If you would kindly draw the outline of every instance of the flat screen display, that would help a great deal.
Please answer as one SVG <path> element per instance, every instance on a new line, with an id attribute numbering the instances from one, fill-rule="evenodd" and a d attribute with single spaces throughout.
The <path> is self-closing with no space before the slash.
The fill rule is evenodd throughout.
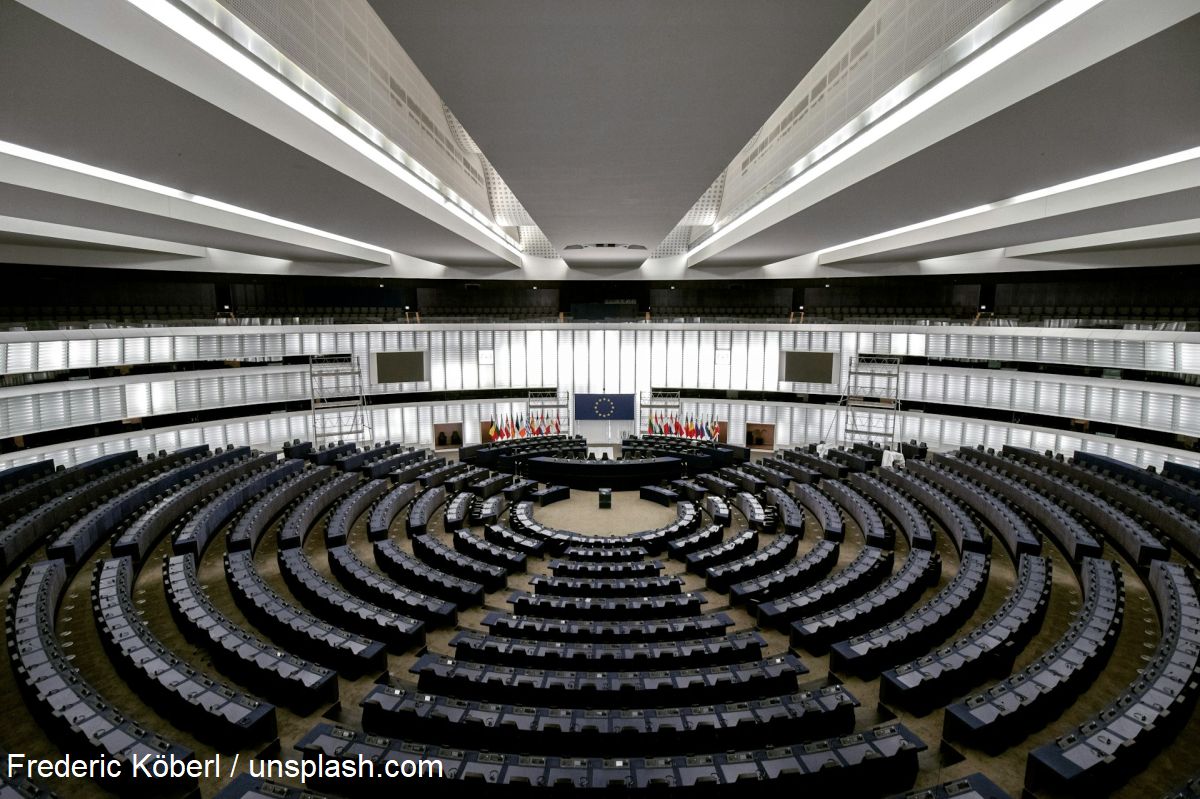
<path id="1" fill-rule="evenodd" d="M 429 380 L 428 357 L 427 351 L 395 351 L 374 353 L 374 366 L 373 375 L 375 383 L 403 383 L 424 382 Z"/>
<path id="2" fill-rule="evenodd" d="M 830 384 L 835 382 L 835 352 L 789 351 L 781 351 L 780 380 L 784 382 Z"/>

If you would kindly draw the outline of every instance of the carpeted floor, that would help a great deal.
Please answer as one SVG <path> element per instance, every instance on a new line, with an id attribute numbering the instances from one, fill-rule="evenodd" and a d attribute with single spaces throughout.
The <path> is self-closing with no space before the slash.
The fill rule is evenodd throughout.
<path id="1" fill-rule="evenodd" d="M 598 493 L 594 491 L 574 491 L 570 499 L 535 509 L 536 519 L 543 524 L 558 529 L 569 530 L 589 535 L 621 535 L 654 529 L 667 525 L 677 517 L 675 507 L 664 507 L 652 501 L 639 499 L 639 491 L 613 491 L 612 509 L 598 509 Z"/>

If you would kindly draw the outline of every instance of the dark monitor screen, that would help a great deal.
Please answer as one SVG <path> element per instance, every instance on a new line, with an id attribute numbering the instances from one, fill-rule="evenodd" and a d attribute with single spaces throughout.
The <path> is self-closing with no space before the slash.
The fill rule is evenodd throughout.
<path id="1" fill-rule="evenodd" d="M 429 381 L 426 351 L 396 351 L 394 352 L 378 352 L 374 354 L 376 361 L 376 383 L 407 383 Z"/>
<path id="2" fill-rule="evenodd" d="M 830 384 L 835 382 L 834 368 L 835 352 L 783 351 L 780 372 L 780 379 L 785 382 Z"/>

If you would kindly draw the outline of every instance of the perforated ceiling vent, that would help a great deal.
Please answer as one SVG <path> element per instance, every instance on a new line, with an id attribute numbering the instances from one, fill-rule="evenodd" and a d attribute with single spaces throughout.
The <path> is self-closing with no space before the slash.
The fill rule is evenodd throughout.
<path id="1" fill-rule="evenodd" d="M 636 244 L 608 243 L 592 243 L 588 244 L 571 244 L 564 247 L 565 250 L 581 250 L 590 248 L 611 249 L 621 248 L 631 250 L 643 251 L 647 249 L 644 245 Z"/>

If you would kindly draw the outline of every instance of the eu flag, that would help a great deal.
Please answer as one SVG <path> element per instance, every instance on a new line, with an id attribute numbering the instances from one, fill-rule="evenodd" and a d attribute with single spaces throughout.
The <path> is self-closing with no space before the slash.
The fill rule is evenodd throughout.
<path id="1" fill-rule="evenodd" d="M 575 420 L 635 420 L 635 394 L 575 394 Z"/>

